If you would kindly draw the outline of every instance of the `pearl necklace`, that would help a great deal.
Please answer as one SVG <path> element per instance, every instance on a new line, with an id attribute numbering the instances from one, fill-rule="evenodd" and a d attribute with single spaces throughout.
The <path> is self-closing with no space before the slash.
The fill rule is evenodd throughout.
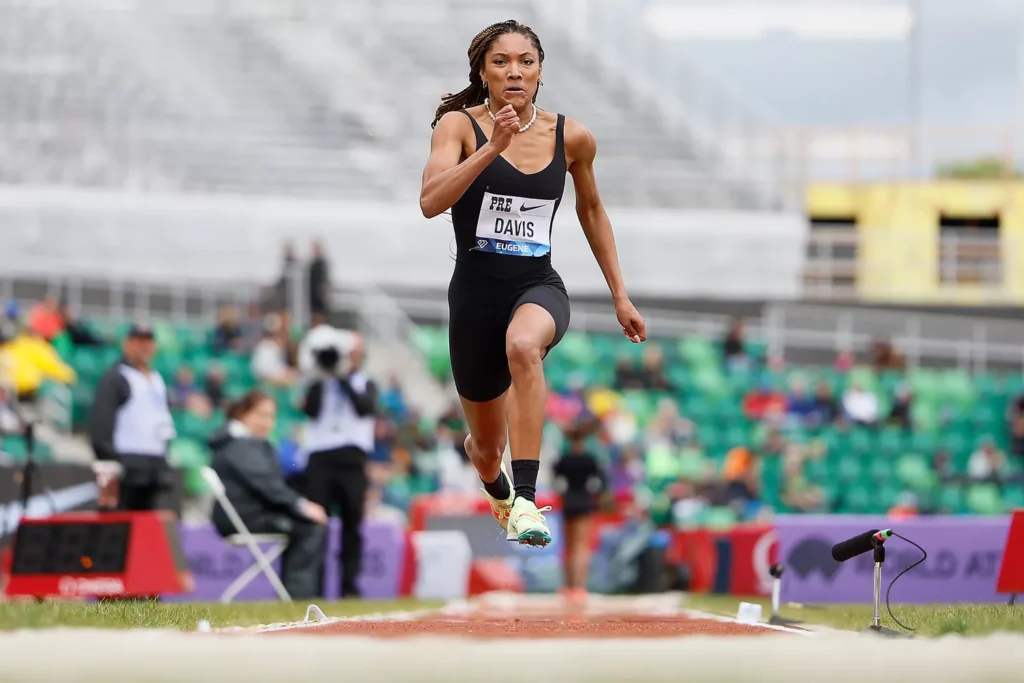
<path id="1" fill-rule="evenodd" d="M 524 126 L 519 129 L 519 133 L 525 133 L 535 122 L 537 115 L 537 107 L 531 103 L 533 109 L 530 121 Z M 485 98 L 484 104 L 492 121 L 495 121 L 495 116 L 490 109 L 489 102 L 489 98 Z"/>

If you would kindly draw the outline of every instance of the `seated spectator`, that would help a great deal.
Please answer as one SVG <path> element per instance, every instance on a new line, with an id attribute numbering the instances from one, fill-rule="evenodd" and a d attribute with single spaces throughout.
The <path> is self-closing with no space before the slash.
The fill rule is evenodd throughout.
<path id="1" fill-rule="evenodd" d="M 887 342 L 875 342 L 873 346 L 873 365 L 875 370 L 880 372 L 890 370 L 903 370 L 905 365 L 903 358 L 895 349 L 891 343 Z"/>
<path id="2" fill-rule="evenodd" d="M 854 382 L 846 391 L 843 396 L 843 409 L 846 416 L 853 423 L 866 426 L 872 426 L 876 424 L 879 418 L 879 404 L 878 397 L 872 392 L 868 391 L 859 383 Z"/>
<path id="3" fill-rule="evenodd" d="M 919 503 L 917 495 L 910 491 L 903 491 L 898 496 L 893 507 L 889 510 L 888 515 L 891 519 L 906 519 L 918 516 L 919 512 Z"/>
<path id="4" fill-rule="evenodd" d="M 255 348 L 251 359 L 253 375 L 262 382 L 278 386 L 286 386 L 292 384 L 296 378 L 296 373 L 288 363 L 287 338 L 279 315 L 273 314 L 267 317 L 267 324 L 262 338 Z"/>
<path id="5" fill-rule="evenodd" d="M 673 387 L 667 377 L 664 365 L 664 355 L 660 345 L 648 343 L 643 352 L 640 374 L 643 389 L 655 391 L 672 391 Z"/>
<path id="6" fill-rule="evenodd" d="M 1013 400 L 1008 411 L 1008 418 L 1011 441 L 1010 449 L 1013 455 L 1019 458 L 1024 458 L 1024 392 Z"/>
<path id="7" fill-rule="evenodd" d="M 989 438 L 983 441 L 969 459 L 967 465 L 967 474 L 970 479 L 979 482 L 1000 482 L 1008 473 L 1005 455 L 997 447 L 993 440 Z"/>
<path id="8" fill-rule="evenodd" d="M 204 381 L 203 391 L 212 408 L 218 410 L 224 410 L 227 403 L 227 397 L 225 391 L 226 374 L 223 367 L 218 364 L 213 364 L 208 369 Z"/>
<path id="9" fill-rule="evenodd" d="M 242 331 L 240 325 L 238 309 L 229 305 L 219 308 L 217 323 L 212 333 L 211 347 L 215 354 L 223 354 L 232 351 L 240 352 L 243 347 Z"/>
<path id="10" fill-rule="evenodd" d="M 811 512 L 821 509 L 824 501 L 824 496 L 820 487 L 808 481 L 803 472 L 803 457 L 787 455 L 784 459 L 783 483 L 781 497 L 786 506 L 795 512 Z"/>
<path id="11" fill-rule="evenodd" d="M 751 449 L 745 446 L 738 446 L 731 449 L 726 455 L 722 470 L 722 489 L 712 502 L 737 508 L 740 513 L 745 512 L 747 506 L 757 501 L 759 496 L 760 484 L 759 477 L 760 469 L 757 457 Z"/>
<path id="12" fill-rule="evenodd" d="M 617 493 L 632 491 L 638 484 L 644 481 L 645 477 L 644 461 L 641 455 L 640 450 L 635 444 L 629 444 L 621 449 L 618 459 L 614 461 L 609 469 L 609 486 L 612 492 Z"/>
<path id="13" fill-rule="evenodd" d="M 745 347 L 745 331 L 743 319 L 735 316 L 731 321 L 729 330 L 722 341 L 723 356 L 727 370 L 740 369 L 749 368 L 750 360 Z"/>
<path id="14" fill-rule="evenodd" d="M 613 386 L 616 390 L 622 391 L 635 390 L 640 390 L 644 388 L 644 383 L 642 371 L 637 368 L 632 358 L 626 357 L 620 357 L 616 363 L 615 376 Z"/>
<path id="15" fill-rule="evenodd" d="M 911 389 L 906 383 L 902 383 L 896 390 L 895 397 L 887 422 L 891 425 L 900 427 L 906 430 L 912 429 L 911 412 L 913 397 Z"/>
<path id="16" fill-rule="evenodd" d="M 856 362 L 854 354 L 848 351 L 842 351 L 837 354 L 834 363 L 834 369 L 839 372 L 845 373 L 850 371 L 854 366 Z"/>
<path id="17" fill-rule="evenodd" d="M 751 420 L 762 420 L 770 414 L 784 413 L 786 409 L 786 397 L 774 389 L 770 381 L 764 380 L 759 383 L 744 399 L 742 408 L 745 415 Z"/>
<path id="18" fill-rule="evenodd" d="M 816 401 L 808 392 L 806 382 L 802 378 L 794 377 L 790 384 L 790 391 L 786 403 L 786 416 L 791 419 L 801 424 L 807 424 L 815 421 L 817 408 Z"/>
<path id="19" fill-rule="evenodd" d="M 815 424 L 824 425 L 833 424 L 839 415 L 839 408 L 834 398 L 831 386 L 826 382 L 823 381 L 818 384 L 815 392 L 814 401 L 815 409 L 813 415 Z"/>
<path id="20" fill-rule="evenodd" d="M 66 303 L 61 303 L 59 311 L 63 321 L 64 328 L 73 347 L 94 347 L 106 345 L 106 340 L 96 333 L 83 321 L 74 313 Z"/>
<path id="21" fill-rule="evenodd" d="M 953 465 L 953 460 L 951 455 L 948 450 L 940 449 L 934 453 L 932 460 L 932 466 L 938 477 L 941 483 L 949 483 L 958 480 L 959 477 Z"/>
<path id="22" fill-rule="evenodd" d="M 28 315 L 28 326 L 32 333 L 45 340 L 49 343 L 64 330 L 64 320 L 61 314 L 59 302 L 55 296 L 47 295 L 44 299 L 32 307 Z"/>
<path id="23" fill-rule="evenodd" d="M 212 406 L 195 381 L 194 373 L 188 366 L 180 366 L 169 392 L 169 405 L 174 410 L 184 410 L 204 418 L 209 417 L 212 411 Z"/>
<path id="24" fill-rule="evenodd" d="M 304 599 L 320 595 L 320 569 L 323 553 L 323 526 L 327 521 L 327 515 L 322 507 L 307 500 L 286 485 L 280 462 L 273 446 L 269 441 L 276 419 L 276 405 L 272 398 L 259 391 L 250 391 L 230 410 L 228 424 L 212 436 L 209 443 L 213 453 L 212 466 L 224 484 L 227 497 L 251 533 L 287 533 L 289 542 L 282 558 L 281 580 L 293 598 Z M 217 531 L 225 537 L 238 533 L 221 506 L 217 504 L 214 509 L 212 519 Z"/>

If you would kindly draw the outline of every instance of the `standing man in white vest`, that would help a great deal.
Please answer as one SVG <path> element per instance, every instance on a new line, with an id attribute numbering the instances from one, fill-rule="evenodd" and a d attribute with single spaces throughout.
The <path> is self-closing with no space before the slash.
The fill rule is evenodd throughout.
<path id="1" fill-rule="evenodd" d="M 97 386 L 90 419 L 90 436 L 96 459 L 117 461 L 123 469 L 119 490 L 119 509 L 132 511 L 157 509 L 160 494 L 173 490 L 173 473 L 167 461 L 167 445 L 177 435 L 168 404 L 167 390 L 161 375 L 150 367 L 157 348 L 153 330 L 147 323 L 135 322 L 123 343 L 123 356 L 101 378 Z"/>
<path id="2" fill-rule="evenodd" d="M 359 598 L 356 580 L 361 570 L 362 546 L 361 526 L 363 521 L 365 500 L 369 482 L 366 471 L 367 456 L 373 450 L 377 404 L 377 392 L 373 383 L 361 368 L 362 342 L 358 335 L 337 330 L 335 335 L 321 333 L 310 345 L 310 352 L 315 360 L 316 374 L 306 393 L 302 409 L 310 421 L 306 428 L 304 450 L 308 455 L 306 474 L 306 497 L 322 506 L 330 513 L 336 508 L 342 521 L 340 562 L 341 568 L 341 598 Z"/>

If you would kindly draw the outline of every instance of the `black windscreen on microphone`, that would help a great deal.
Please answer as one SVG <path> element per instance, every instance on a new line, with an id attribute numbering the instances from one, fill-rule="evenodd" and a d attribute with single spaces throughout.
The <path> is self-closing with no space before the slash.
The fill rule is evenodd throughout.
<path id="1" fill-rule="evenodd" d="M 832 556 L 835 561 L 840 562 L 844 562 L 852 558 L 873 550 L 874 546 L 872 542 L 872 537 L 880 530 L 874 529 L 857 536 L 841 542 L 834 545 L 832 549 Z"/>

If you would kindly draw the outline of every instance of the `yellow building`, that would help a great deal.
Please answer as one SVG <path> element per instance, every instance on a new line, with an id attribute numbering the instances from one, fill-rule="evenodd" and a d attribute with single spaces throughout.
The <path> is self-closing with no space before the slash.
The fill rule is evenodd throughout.
<path id="1" fill-rule="evenodd" d="M 806 193 L 806 212 L 812 223 L 812 240 L 815 227 L 832 221 L 853 222 L 856 267 L 854 285 L 857 297 L 866 301 L 929 304 L 984 304 L 993 305 L 1024 304 L 1024 180 L 986 181 L 939 180 L 928 182 L 835 184 L 817 183 L 809 186 Z"/>

